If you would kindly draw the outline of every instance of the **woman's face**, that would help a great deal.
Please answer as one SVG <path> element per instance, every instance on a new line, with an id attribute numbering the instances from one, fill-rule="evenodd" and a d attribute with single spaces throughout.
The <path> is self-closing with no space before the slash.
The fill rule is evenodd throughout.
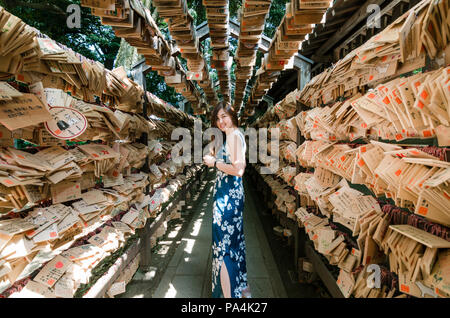
<path id="1" fill-rule="evenodd" d="M 225 109 L 220 109 L 218 113 L 217 120 L 217 126 L 221 131 L 225 132 L 227 128 L 232 128 L 233 126 L 232 120 L 230 116 L 223 110 Z"/>

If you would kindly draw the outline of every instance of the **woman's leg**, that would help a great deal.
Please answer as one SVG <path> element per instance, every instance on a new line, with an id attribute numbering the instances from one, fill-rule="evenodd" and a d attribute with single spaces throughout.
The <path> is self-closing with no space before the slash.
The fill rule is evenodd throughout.
<path id="1" fill-rule="evenodd" d="M 224 298 L 231 298 L 231 287 L 230 280 L 227 268 L 224 260 L 223 260 L 221 265 L 220 276 L 220 280 L 223 294 Z"/>

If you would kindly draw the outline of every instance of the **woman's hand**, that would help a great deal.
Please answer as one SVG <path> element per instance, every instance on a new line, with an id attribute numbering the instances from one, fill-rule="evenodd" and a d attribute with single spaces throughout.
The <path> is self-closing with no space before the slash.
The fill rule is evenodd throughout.
<path id="1" fill-rule="evenodd" d="M 205 155 L 203 158 L 204 163 L 209 167 L 213 167 L 216 160 L 215 157 L 214 157 L 210 155 Z"/>

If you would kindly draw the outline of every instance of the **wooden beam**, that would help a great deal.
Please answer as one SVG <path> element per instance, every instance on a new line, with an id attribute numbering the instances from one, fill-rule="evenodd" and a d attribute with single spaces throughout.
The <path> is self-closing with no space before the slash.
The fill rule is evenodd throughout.
<path id="1" fill-rule="evenodd" d="M 343 23 L 349 19 L 347 18 L 343 18 L 341 19 L 337 19 L 329 22 L 325 22 L 324 27 L 324 28 L 328 28 L 328 27 Z"/>
<path id="2" fill-rule="evenodd" d="M 229 21 L 230 31 L 230 36 L 231 36 L 237 39 L 239 38 L 240 30 L 240 23 L 234 21 L 230 19 Z"/>
<path id="3" fill-rule="evenodd" d="M 326 13 L 325 16 L 327 22 L 332 16 L 332 10 L 333 8 L 338 9 L 345 6 L 345 2 L 348 0 L 337 0 L 335 1 L 334 2 L 332 8 L 328 8 Z"/>
<path id="4" fill-rule="evenodd" d="M 353 12 L 359 8 L 361 7 L 359 6 L 354 6 L 352 7 L 351 7 L 343 9 L 332 9 L 332 16 L 338 16 L 351 12 Z"/>
<path id="5" fill-rule="evenodd" d="M 319 47 L 321 43 L 322 43 L 328 39 L 325 37 L 322 38 L 318 38 L 310 41 L 308 41 L 308 43 L 305 48 L 305 49 L 309 49 L 311 47 Z"/>
<path id="6" fill-rule="evenodd" d="M 294 55 L 294 68 L 297 65 L 301 65 L 301 63 L 306 62 L 310 64 L 310 65 L 314 64 L 314 61 L 310 59 L 307 58 L 298 52 Z"/>
<path id="7" fill-rule="evenodd" d="M 311 57 L 311 59 L 317 63 L 319 62 L 322 63 L 331 63 L 332 61 L 332 56 L 330 55 L 322 56 L 314 54 Z"/>
<path id="8" fill-rule="evenodd" d="M 317 31 L 319 32 L 315 31 L 313 33 L 313 37 L 310 36 L 309 40 L 313 40 L 321 37 L 325 35 L 327 35 L 335 32 L 338 30 L 335 28 L 330 30 L 324 31 Z"/>
<path id="9" fill-rule="evenodd" d="M 344 298 L 344 297 L 337 284 L 335 279 L 326 266 L 322 259 L 317 253 L 312 245 L 308 239 L 305 243 L 305 252 L 307 257 L 313 263 L 314 269 L 317 273 L 333 298 Z"/>
<path id="10" fill-rule="evenodd" d="M 266 95 L 263 96 L 262 100 L 266 102 L 266 103 L 270 106 L 268 107 L 273 106 L 274 100 L 273 98 L 266 94 Z"/>
<path id="11" fill-rule="evenodd" d="M 380 21 L 383 27 L 383 28 L 389 24 L 389 19 L 387 15 L 386 17 L 386 13 L 393 9 L 396 5 L 405 0 L 393 0 L 385 6 L 380 12 L 381 21 Z M 338 50 L 348 45 L 358 36 L 365 30 L 367 29 L 367 25 L 366 24 L 363 26 L 344 41 L 334 50 Z M 318 52 L 320 51 L 319 49 Z"/>
<path id="12" fill-rule="evenodd" d="M 311 69 L 311 73 L 315 72 L 316 70 L 320 68 L 323 64 L 324 63 L 319 63 L 317 64 Z"/>
<path id="13" fill-rule="evenodd" d="M 317 48 L 321 47 L 320 46 L 320 42 L 319 44 L 315 46 L 311 46 L 304 49 L 302 49 L 301 54 L 306 55 L 304 56 L 309 55 L 317 51 Z"/>
<path id="14" fill-rule="evenodd" d="M 346 36 L 355 26 L 366 18 L 368 14 L 367 9 L 369 5 L 380 5 L 386 0 L 367 0 L 364 4 L 358 11 L 354 13 L 350 19 L 340 28 L 336 31 L 335 35 L 331 37 L 328 41 L 323 44 L 317 52 L 318 55 L 323 55 Z"/>
<path id="15" fill-rule="evenodd" d="M 210 30 L 209 32 L 208 22 L 206 21 L 196 27 L 196 34 L 200 42 L 206 39 L 209 35 Z M 268 52 L 271 41 L 272 40 L 263 34 L 262 33 L 261 38 L 257 49 L 263 53 L 267 53 Z M 230 36 L 231 36 L 238 39 L 239 37 L 240 27 L 240 23 L 236 21 L 230 19 L 229 21 L 230 29 Z"/>
<path id="16" fill-rule="evenodd" d="M 196 35 L 200 42 L 207 38 L 209 34 L 209 30 L 208 23 L 209 22 L 205 21 L 204 22 L 197 26 L 196 29 Z"/>

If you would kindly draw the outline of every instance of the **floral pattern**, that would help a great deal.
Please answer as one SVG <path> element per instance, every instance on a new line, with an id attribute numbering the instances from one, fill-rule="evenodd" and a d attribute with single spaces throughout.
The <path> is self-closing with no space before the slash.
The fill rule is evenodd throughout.
<path id="1" fill-rule="evenodd" d="M 230 281 L 231 293 L 231 297 L 236 298 L 241 298 L 243 289 L 247 288 L 246 249 L 243 228 L 244 190 L 242 178 L 226 174 L 218 169 L 214 192 L 213 223 L 212 229 L 213 233 L 212 254 L 212 287 L 213 297 L 219 297 L 223 296 L 220 280 L 220 270 L 223 263 L 226 265 Z M 224 144 L 218 154 L 218 158 L 229 162 L 229 155 Z M 245 142 L 243 135 L 241 135 L 241 139 Z"/>

